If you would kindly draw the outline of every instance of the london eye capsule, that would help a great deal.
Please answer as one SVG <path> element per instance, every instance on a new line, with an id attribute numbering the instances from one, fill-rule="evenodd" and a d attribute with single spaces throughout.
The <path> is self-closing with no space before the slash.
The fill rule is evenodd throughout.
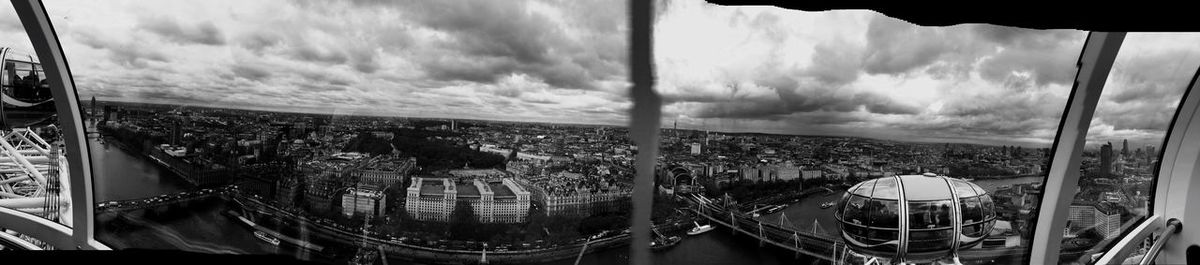
<path id="1" fill-rule="evenodd" d="M 948 259 L 957 260 L 957 251 L 977 245 L 989 234 L 995 222 L 996 216 L 992 199 L 984 189 L 969 181 L 927 173 L 923 175 L 909 175 L 885 177 L 864 181 L 851 187 L 842 198 L 835 214 L 842 231 L 841 236 L 851 251 L 864 255 L 899 262 L 927 262 Z"/>

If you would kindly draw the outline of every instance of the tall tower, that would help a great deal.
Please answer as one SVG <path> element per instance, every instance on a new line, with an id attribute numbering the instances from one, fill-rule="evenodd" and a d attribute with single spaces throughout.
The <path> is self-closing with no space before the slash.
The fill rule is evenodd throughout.
<path id="1" fill-rule="evenodd" d="M 182 135 L 181 122 L 179 121 L 175 121 L 172 125 L 172 129 L 171 144 L 177 146 L 182 144 Z"/>
<path id="2" fill-rule="evenodd" d="M 1109 142 L 1102 146 L 1101 145 L 1100 158 L 1100 175 L 1103 177 L 1108 177 L 1112 169 L 1112 165 L 1113 159 L 1112 157 L 1113 153 L 1113 148 L 1111 142 Z"/>
<path id="3" fill-rule="evenodd" d="M 1121 152 L 1122 155 L 1125 156 L 1129 156 L 1129 144 L 1127 139 L 1124 139 L 1123 142 L 1123 148 Z"/>
<path id="4" fill-rule="evenodd" d="M 97 105 L 95 96 L 93 96 L 92 95 L 90 105 L 91 103 L 91 111 L 90 116 L 94 116 L 93 117 L 98 113 L 97 110 Z"/>

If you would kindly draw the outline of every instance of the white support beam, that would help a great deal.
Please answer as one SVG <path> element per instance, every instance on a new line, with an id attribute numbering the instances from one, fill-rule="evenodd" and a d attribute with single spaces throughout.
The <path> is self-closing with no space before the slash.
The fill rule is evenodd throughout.
<path id="1" fill-rule="evenodd" d="M 1175 218 L 1183 223 L 1181 231 L 1164 246 L 1155 261 L 1160 264 L 1187 264 L 1186 250 L 1190 242 L 1200 242 L 1200 226 L 1196 225 L 1200 219 L 1200 211 L 1197 207 L 1196 193 L 1200 193 L 1200 181 L 1194 181 L 1200 173 L 1200 121 L 1200 69 L 1197 69 L 1190 82 L 1171 126 L 1162 150 L 1162 155 L 1151 207 L 1151 213 L 1162 216 L 1167 219 Z M 1180 244 L 1172 242 L 1185 242 Z"/>
<path id="2" fill-rule="evenodd" d="M 1037 219 L 1029 264 L 1058 264 L 1061 246 L 1062 232 L 1066 224 L 1069 206 L 1074 198 L 1079 176 L 1079 171 L 1088 129 L 1106 81 L 1126 33 L 1091 32 L 1088 37 L 1078 62 L 1078 70 L 1066 110 L 1060 124 L 1060 130 L 1054 143 L 1052 162 L 1043 192 L 1044 196 Z"/>
<path id="3" fill-rule="evenodd" d="M 40 0 L 12 0 L 13 6 L 29 36 L 32 45 L 41 62 L 52 93 L 65 146 L 64 150 L 68 168 L 64 168 L 62 172 L 69 172 L 63 180 L 65 191 L 70 191 L 63 196 L 71 199 L 72 204 L 80 207 L 70 207 L 70 215 L 73 232 L 67 234 L 73 245 L 56 245 L 56 249 L 97 249 L 98 244 L 103 249 L 108 249 L 94 241 L 93 190 L 90 159 L 82 117 L 75 85 L 69 73 L 66 59 L 47 13 Z"/>

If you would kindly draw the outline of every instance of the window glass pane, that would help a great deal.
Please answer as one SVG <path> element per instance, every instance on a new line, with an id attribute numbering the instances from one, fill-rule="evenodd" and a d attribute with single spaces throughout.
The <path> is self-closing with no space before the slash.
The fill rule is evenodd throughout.
<path id="1" fill-rule="evenodd" d="M 995 205 L 990 195 L 984 195 L 979 197 L 982 205 L 982 209 L 986 218 L 992 218 L 996 216 L 996 212 Z"/>
<path id="2" fill-rule="evenodd" d="M 490 263 L 533 264 L 573 262 L 586 244 L 582 265 L 628 263 L 630 198 L 635 147 L 628 134 L 628 8 L 625 1 L 384 1 L 380 2 L 230 1 L 106 2 L 47 0 L 45 4 L 62 42 L 87 110 L 90 148 L 95 176 L 96 239 L 117 249 L 140 248 L 171 249 L 211 253 L 278 254 L 321 263 L 346 264 L 419 263 L 477 263 L 485 255 Z M 692 221 L 658 229 L 669 236 L 692 227 Z M 681 176 L 693 188 L 700 184 Z"/>
<path id="3" fill-rule="evenodd" d="M 871 213 L 868 211 L 869 207 L 866 198 L 852 195 L 845 203 L 843 219 L 847 222 L 862 225 L 868 225 L 870 221 L 869 217 Z"/>
<path id="4" fill-rule="evenodd" d="M 806 12 L 769 7 L 721 6 L 694 0 L 664 1 L 655 19 L 654 48 L 657 92 L 663 97 L 660 167 L 689 164 L 702 169 L 696 180 L 714 184 L 686 194 L 691 202 L 723 197 L 737 203 L 713 210 L 724 218 L 713 220 L 682 211 L 677 217 L 738 223 L 743 229 L 736 237 L 763 237 L 777 244 L 743 244 L 724 235 L 692 239 L 705 247 L 671 249 L 661 255 L 711 256 L 706 253 L 737 253 L 726 258 L 687 259 L 696 264 L 794 263 L 797 248 L 820 255 L 802 255 L 800 263 L 823 263 L 835 256 L 880 258 L 885 263 L 935 263 L 953 256 L 954 229 L 955 207 L 965 205 L 970 219 L 980 223 L 964 233 L 1004 244 L 977 244 L 974 238 L 964 239 L 957 256 L 965 263 L 1021 264 L 1027 261 L 1035 221 L 1051 147 L 1073 83 L 1075 66 L 1087 33 L 1073 30 L 1036 30 L 985 25 L 921 27 L 871 11 Z M 903 251 L 881 235 L 895 226 L 896 239 L 922 240 Z M 781 254 L 778 260 L 764 261 L 745 257 L 765 252 Z M 905 251 L 915 252 L 903 261 L 890 259 Z M 813 243 L 796 247 L 793 238 Z M 758 223 L 778 229 L 757 230 Z"/>
<path id="5" fill-rule="evenodd" d="M 909 227 L 913 229 L 926 229 L 950 227 L 951 221 L 950 219 L 952 206 L 949 201 L 936 201 L 932 202 L 909 202 Z"/>
<path id="6" fill-rule="evenodd" d="M 1200 33 L 1129 33 L 1125 38 L 1099 100 L 1089 131 L 1080 169 L 1081 173 L 1077 191 L 1069 210 L 1069 221 L 1065 231 L 1061 263 L 1090 263 L 1091 256 L 1105 251 L 1136 223 L 1150 215 L 1150 203 L 1153 199 L 1154 182 L 1158 171 L 1157 165 L 1166 133 L 1189 82 L 1200 65 Z"/>
<path id="7" fill-rule="evenodd" d="M 65 155 L 65 145 L 50 88 L 28 35 L 11 4 L 0 4 L 0 40 L 0 93 L 3 98 L 0 108 L 0 152 L 0 207 L 13 209 L 68 226 L 72 225 L 68 162 Z M 0 232 L 14 234 L 21 238 L 44 248 L 53 249 L 41 239 L 32 238 L 1 227 Z"/>
<path id="8" fill-rule="evenodd" d="M 977 197 L 973 197 L 967 198 L 960 199 L 961 221 L 965 224 L 969 224 L 979 222 L 984 219 L 984 213 L 982 207 L 982 205 Z"/>

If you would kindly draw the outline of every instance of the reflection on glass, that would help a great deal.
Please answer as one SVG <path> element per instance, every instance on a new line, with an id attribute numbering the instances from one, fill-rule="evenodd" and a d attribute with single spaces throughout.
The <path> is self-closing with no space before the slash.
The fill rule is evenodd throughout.
<path id="1" fill-rule="evenodd" d="M 951 204 L 946 201 L 936 201 L 934 202 L 909 202 L 909 214 L 910 212 L 909 227 L 912 229 L 926 229 L 950 227 L 951 221 Z"/>
<path id="2" fill-rule="evenodd" d="M 1090 264 L 1096 254 L 1103 252 L 1140 220 L 1150 215 L 1150 202 L 1153 198 L 1153 185 L 1158 169 L 1156 165 L 1161 156 L 1161 147 L 1172 118 L 1187 86 L 1200 64 L 1200 34 L 1190 33 L 1131 33 L 1126 36 L 1101 95 L 1086 140 L 1077 192 L 1069 208 L 1069 219 L 1064 233 L 1061 262 L 1065 264 Z M 1130 257 L 1140 258 L 1136 252 Z"/>
<path id="3" fill-rule="evenodd" d="M 984 213 L 979 198 L 975 197 L 969 197 L 960 199 L 961 219 L 964 224 L 969 224 L 982 221 L 984 218 Z"/>

